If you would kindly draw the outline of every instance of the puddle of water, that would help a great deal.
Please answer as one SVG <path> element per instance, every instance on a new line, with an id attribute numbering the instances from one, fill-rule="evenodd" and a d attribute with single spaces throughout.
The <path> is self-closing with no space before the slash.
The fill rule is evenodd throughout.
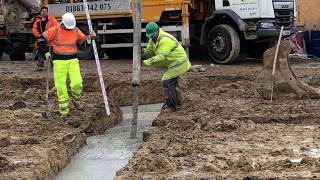
<path id="1" fill-rule="evenodd" d="M 303 128 L 313 130 L 317 127 L 313 125 L 309 125 L 311 126 L 303 126 Z"/>
<path id="2" fill-rule="evenodd" d="M 132 107 L 130 106 L 122 108 L 123 114 L 123 121 L 114 127 L 108 130 L 102 135 L 87 138 L 87 145 L 81 149 L 73 158 L 66 168 L 53 179 L 58 180 L 105 180 L 112 179 L 115 175 L 116 171 L 123 167 L 133 155 L 133 154 L 139 147 L 143 141 L 142 138 L 142 133 L 151 127 L 152 122 L 158 115 L 163 104 L 155 104 L 151 105 L 143 105 L 139 106 L 138 128 L 137 133 L 137 139 L 130 139 L 132 112 L 131 113 Z"/>
<path id="3" fill-rule="evenodd" d="M 293 158 L 289 160 L 292 162 L 295 163 L 300 163 L 302 160 L 302 158 Z"/>
<path id="4" fill-rule="evenodd" d="M 310 155 L 315 158 L 320 158 L 320 149 L 313 149 L 310 151 Z"/>
<path id="5" fill-rule="evenodd" d="M 302 153 L 300 147 L 301 146 L 293 146 L 292 148 L 293 156 L 290 160 L 291 162 L 296 163 L 300 163 L 302 160 L 302 158 L 300 157 Z"/>

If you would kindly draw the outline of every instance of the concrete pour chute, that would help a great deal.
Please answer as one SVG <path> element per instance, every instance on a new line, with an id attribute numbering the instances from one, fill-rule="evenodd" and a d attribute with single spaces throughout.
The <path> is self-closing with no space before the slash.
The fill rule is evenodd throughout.
<path id="1" fill-rule="evenodd" d="M 123 121 L 118 124 L 114 127 L 108 130 L 102 135 L 90 137 L 87 138 L 87 145 L 82 148 L 74 157 L 66 168 L 53 179 L 58 180 L 76 180 L 99 179 L 112 179 L 115 174 L 120 168 L 124 166 L 143 142 L 142 133 L 150 127 L 154 119 L 160 112 L 162 104 L 155 104 L 151 105 L 143 105 L 139 106 L 139 112 L 137 138 L 134 139 L 130 139 L 131 122 L 132 117 L 131 106 L 124 107 L 122 108 L 123 114 Z"/>

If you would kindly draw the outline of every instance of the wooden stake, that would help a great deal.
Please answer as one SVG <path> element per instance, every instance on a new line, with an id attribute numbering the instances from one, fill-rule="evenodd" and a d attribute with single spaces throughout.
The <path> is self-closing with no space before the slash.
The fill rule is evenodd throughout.
<path id="1" fill-rule="evenodd" d="M 132 121 L 131 138 L 136 138 L 137 128 L 138 111 L 139 99 L 139 93 L 140 79 L 141 69 L 140 71 L 141 65 L 141 0 L 135 0 L 134 3 L 134 22 L 133 47 L 133 73 L 132 77 L 133 95 L 133 102 L 132 109 L 133 117 Z"/>

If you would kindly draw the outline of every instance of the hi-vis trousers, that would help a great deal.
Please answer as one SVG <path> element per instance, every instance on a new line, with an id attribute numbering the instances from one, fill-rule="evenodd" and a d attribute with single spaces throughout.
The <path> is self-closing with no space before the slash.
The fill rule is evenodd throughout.
<path id="1" fill-rule="evenodd" d="M 79 60 L 76 58 L 72 59 L 66 60 L 54 60 L 53 63 L 54 80 L 56 91 L 57 89 L 58 102 L 59 110 L 60 114 L 65 115 L 66 115 L 70 112 L 69 103 L 69 97 L 67 87 L 67 78 L 69 77 L 70 81 L 71 95 L 75 103 L 80 103 L 80 99 L 83 88 L 82 81 L 82 79 L 80 71 Z"/>

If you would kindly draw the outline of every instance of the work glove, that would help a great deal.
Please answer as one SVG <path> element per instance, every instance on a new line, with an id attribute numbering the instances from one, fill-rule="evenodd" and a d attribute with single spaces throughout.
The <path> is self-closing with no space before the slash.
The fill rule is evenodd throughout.
<path id="1" fill-rule="evenodd" d="M 145 66 L 151 66 L 152 64 L 152 62 L 149 58 L 148 60 L 144 60 L 143 63 Z"/>
<path id="2" fill-rule="evenodd" d="M 51 58 L 51 54 L 52 53 L 49 52 L 45 53 L 45 57 L 48 62 Z"/>
<path id="3" fill-rule="evenodd" d="M 87 36 L 86 40 L 88 45 L 91 45 L 92 43 L 92 39 L 95 39 L 96 37 L 96 33 L 93 31 L 92 30 L 88 36 Z"/>
<path id="4" fill-rule="evenodd" d="M 96 35 L 95 31 L 91 31 L 90 33 L 90 37 L 93 39 L 95 39 Z"/>
<path id="5" fill-rule="evenodd" d="M 92 40 L 89 34 L 86 38 L 87 45 L 91 45 L 92 44 Z"/>

